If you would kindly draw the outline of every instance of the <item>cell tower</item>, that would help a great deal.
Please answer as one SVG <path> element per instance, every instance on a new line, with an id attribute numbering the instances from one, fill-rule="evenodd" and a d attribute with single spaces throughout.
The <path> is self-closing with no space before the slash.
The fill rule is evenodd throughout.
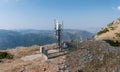
<path id="1" fill-rule="evenodd" d="M 61 45 L 62 36 L 60 35 L 62 35 L 63 27 L 63 23 L 64 22 L 60 23 L 56 20 L 54 21 L 55 25 L 55 35 L 57 39 L 57 48 L 61 49 L 62 46 Z"/>

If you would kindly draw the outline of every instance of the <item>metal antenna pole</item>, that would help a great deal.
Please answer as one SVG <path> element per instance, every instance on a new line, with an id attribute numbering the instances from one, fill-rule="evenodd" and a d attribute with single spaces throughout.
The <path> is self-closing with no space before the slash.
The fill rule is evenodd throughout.
<path id="1" fill-rule="evenodd" d="M 80 42 L 83 42 L 82 36 L 80 34 Z"/>
<path id="2" fill-rule="evenodd" d="M 61 25 L 58 21 L 55 21 L 55 34 L 57 38 L 57 46 L 60 50 L 61 46 L 61 38 L 62 28 L 63 24 L 62 26 L 63 22 Z"/>
<path id="3" fill-rule="evenodd" d="M 58 47 L 60 50 L 61 44 L 61 29 L 59 29 L 58 32 Z"/>

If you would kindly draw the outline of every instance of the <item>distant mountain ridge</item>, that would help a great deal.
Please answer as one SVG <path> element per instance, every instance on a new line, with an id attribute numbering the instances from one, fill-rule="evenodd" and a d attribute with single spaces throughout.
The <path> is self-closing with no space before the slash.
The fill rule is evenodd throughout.
<path id="1" fill-rule="evenodd" d="M 54 34 L 54 30 L 31 30 L 33 29 L 25 30 L 15 30 L 17 31 L 13 30 L 6 30 L 0 29 L 0 49 L 14 48 L 18 46 L 28 46 L 37 45 L 41 45 L 55 43 L 56 41 L 55 35 Z M 78 30 L 66 29 L 65 31 L 64 29 L 63 36 L 63 40 L 66 41 L 73 39 L 76 40 L 80 40 L 80 35 L 83 39 L 84 40 L 91 37 L 92 37 L 93 34 L 89 32 L 85 31 Z"/>

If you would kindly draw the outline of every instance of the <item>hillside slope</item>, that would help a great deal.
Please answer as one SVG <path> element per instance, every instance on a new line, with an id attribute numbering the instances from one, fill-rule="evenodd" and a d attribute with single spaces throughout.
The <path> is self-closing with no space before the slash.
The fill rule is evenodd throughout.
<path id="1" fill-rule="evenodd" d="M 100 30 L 94 37 L 96 40 L 111 40 L 115 42 L 116 41 L 120 42 L 120 18 L 119 18 L 115 20 Z"/>

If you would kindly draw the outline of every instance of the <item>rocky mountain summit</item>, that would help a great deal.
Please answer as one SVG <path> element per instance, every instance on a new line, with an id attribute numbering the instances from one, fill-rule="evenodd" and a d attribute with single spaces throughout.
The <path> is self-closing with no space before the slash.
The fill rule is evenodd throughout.
<path id="1" fill-rule="evenodd" d="M 21 49 L 20 47 L 15 49 L 3 50 L 13 55 L 14 57 L 14 58 L 9 60 L 7 59 L 1 59 L 2 62 L 0 62 L 0 72 L 120 72 L 120 47 L 113 47 L 109 45 L 109 44 L 104 41 L 86 40 L 88 41 L 84 41 L 81 43 L 77 43 L 76 41 L 72 41 L 69 43 L 70 45 L 71 46 L 67 49 L 63 49 L 62 51 L 60 51 L 57 49 L 55 49 L 55 44 L 45 45 L 44 46 L 47 51 L 48 49 L 48 55 L 41 54 L 39 51 L 39 48 L 42 46 L 23 47 Z"/>
<path id="2" fill-rule="evenodd" d="M 14 49 L 0 50 L 0 72 L 120 72 L 120 18 L 116 20 L 109 24 L 98 32 L 94 37 L 93 39 L 85 40 L 81 42 L 81 41 L 76 40 L 72 40 L 67 42 L 67 48 L 60 49 L 56 48 L 56 44 L 55 43 L 53 44 L 41 45 L 43 46 L 36 45 L 28 47 L 18 47 Z M 71 33 L 74 34 L 77 32 L 75 31 Z M 44 52 L 41 52 L 42 51 Z"/>

